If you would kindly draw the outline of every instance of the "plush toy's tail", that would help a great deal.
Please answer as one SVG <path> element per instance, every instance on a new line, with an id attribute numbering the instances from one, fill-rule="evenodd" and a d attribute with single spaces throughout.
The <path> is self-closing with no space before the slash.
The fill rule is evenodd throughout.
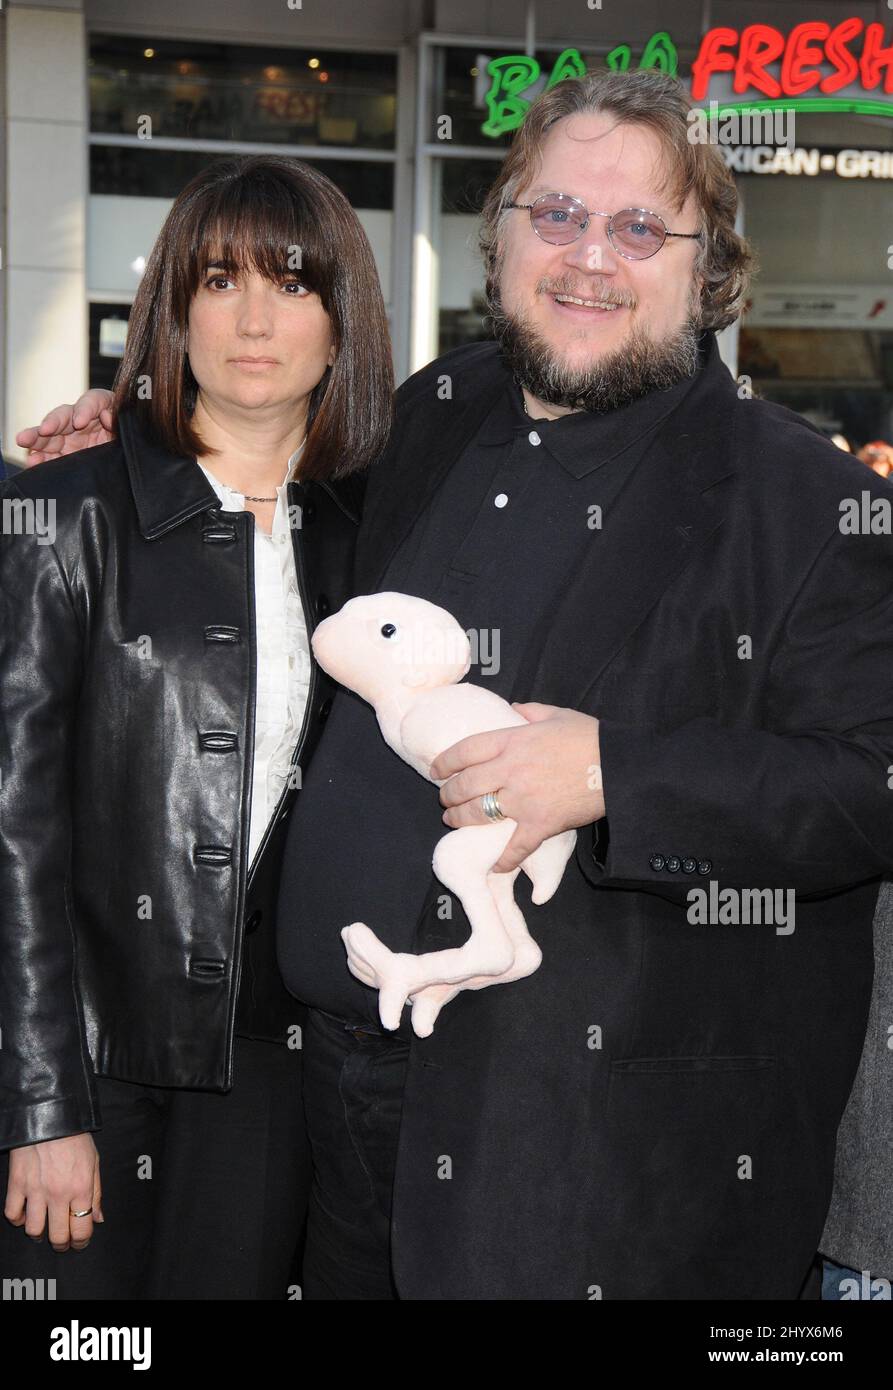
<path id="1" fill-rule="evenodd" d="M 576 832 L 571 830 L 552 837 L 547 840 L 522 863 L 521 867 L 530 880 L 533 886 L 531 897 L 534 904 L 540 905 L 551 899 L 560 884 L 566 864 L 574 851 L 576 839 Z"/>

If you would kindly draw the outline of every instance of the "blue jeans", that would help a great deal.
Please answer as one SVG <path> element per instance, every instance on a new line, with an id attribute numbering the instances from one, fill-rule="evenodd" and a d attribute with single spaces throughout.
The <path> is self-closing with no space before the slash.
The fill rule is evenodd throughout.
<path id="1" fill-rule="evenodd" d="M 862 1272 L 843 1266 L 838 1265 L 827 1259 L 823 1259 L 822 1301 L 838 1301 L 851 1300 L 868 1301 L 877 1290 L 871 1290 L 871 1276 L 867 1274 L 864 1280 Z M 841 1289 L 841 1282 L 851 1280 L 856 1282 Z"/>

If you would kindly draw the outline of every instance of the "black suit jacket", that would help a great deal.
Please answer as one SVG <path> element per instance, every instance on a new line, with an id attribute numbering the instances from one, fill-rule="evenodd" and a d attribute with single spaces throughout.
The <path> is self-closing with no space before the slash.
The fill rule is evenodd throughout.
<path id="1" fill-rule="evenodd" d="M 394 1195 L 393 1254 L 399 1292 L 418 1299 L 795 1298 L 817 1245 L 830 1197 L 835 1133 L 860 1056 L 872 977 L 872 918 L 881 874 L 893 868 L 893 546 L 889 534 L 843 535 L 840 504 L 848 497 L 893 504 L 893 487 L 784 408 L 741 396 L 709 334 L 706 369 L 662 430 L 593 541 L 589 557 L 540 634 L 512 697 L 576 708 L 598 717 L 607 818 L 578 832 L 578 849 L 552 902 L 534 909 L 523 875 L 515 891 L 544 956 L 541 968 L 527 980 L 461 995 L 442 1011 L 432 1038 L 412 1043 Z M 395 436 L 370 478 L 357 555 L 357 592 L 378 589 L 388 560 L 486 414 L 506 377 L 494 345 L 478 344 L 445 355 L 400 388 Z M 794 921 L 697 923 L 689 918 L 689 890 L 734 888 L 742 915 L 750 888 L 796 893 Z"/>

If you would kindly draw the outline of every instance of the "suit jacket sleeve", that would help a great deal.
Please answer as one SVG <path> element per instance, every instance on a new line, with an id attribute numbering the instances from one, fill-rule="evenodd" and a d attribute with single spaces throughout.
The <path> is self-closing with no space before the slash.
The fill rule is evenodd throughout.
<path id="1" fill-rule="evenodd" d="M 39 543 L 35 535 L 7 533 L 0 540 L 0 953 L 0 1148 L 13 1147 L 99 1128 L 99 1117 L 75 969 L 75 946 L 70 897 L 74 733 L 82 664 L 80 623 L 53 545 Z M 0 488 L 4 500 L 20 497 L 12 479 Z"/>
<path id="2" fill-rule="evenodd" d="M 646 887 L 681 901 L 693 884 L 703 886 L 707 878 L 650 867 L 654 854 L 689 856 L 713 863 L 709 876 L 728 886 L 792 889 L 803 896 L 838 890 L 891 871 L 893 858 L 893 546 L 888 535 L 843 535 L 836 529 L 819 554 L 788 611 L 783 635 L 768 672 L 767 728 L 734 727 L 703 716 L 659 733 L 606 718 L 599 724 L 606 821 L 580 831 L 577 862 L 591 882 L 597 885 Z"/>

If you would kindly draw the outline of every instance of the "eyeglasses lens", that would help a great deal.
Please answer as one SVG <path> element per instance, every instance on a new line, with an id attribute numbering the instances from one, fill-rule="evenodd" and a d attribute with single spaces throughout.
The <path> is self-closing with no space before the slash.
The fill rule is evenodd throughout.
<path id="1" fill-rule="evenodd" d="M 533 205 L 530 216 L 534 229 L 541 238 L 553 244 L 567 244 L 575 240 L 587 224 L 586 210 L 572 198 L 559 195 L 538 199 Z"/>
<path id="2" fill-rule="evenodd" d="M 588 224 L 587 210 L 576 200 L 566 195 L 554 195 L 537 199 L 531 210 L 531 221 L 536 232 L 543 240 L 556 245 L 570 244 L 577 239 Z M 632 258 L 643 259 L 654 255 L 665 242 L 666 232 L 663 222 L 656 216 L 639 209 L 626 209 L 614 215 L 609 224 L 609 229 L 618 250 Z"/>
<path id="3" fill-rule="evenodd" d="M 626 209 L 614 215 L 610 225 L 618 248 L 628 255 L 635 258 L 646 258 L 656 253 L 664 243 L 666 232 L 663 222 L 654 215 L 635 209 Z"/>

